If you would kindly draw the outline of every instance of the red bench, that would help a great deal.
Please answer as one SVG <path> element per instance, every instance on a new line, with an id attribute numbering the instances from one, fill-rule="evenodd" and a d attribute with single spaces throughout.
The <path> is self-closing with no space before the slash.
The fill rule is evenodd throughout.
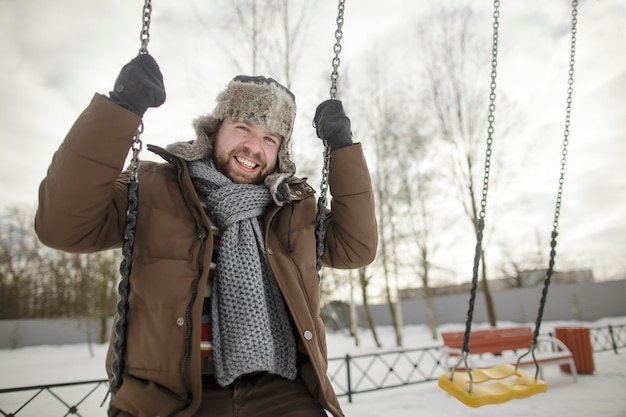
<path id="1" fill-rule="evenodd" d="M 528 351 L 529 346 L 533 333 L 530 327 L 514 327 L 510 328 L 495 328 L 476 330 L 470 333 L 468 365 L 471 369 L 486 368 L 503 363 L 515 365 L 519 357 Z M 535 353 L 538 364 L 568 364 L 575 382 L 577 377 L 573 354 L 562 341 L 554 337 L 539 336 Z M 458 363 L 459 356 L 462 352 L 464 331 L 441 333 L 444 344 L 444 363 L 451 372 Z M 534 360 L 530 354 L 523 357 L 520 363 L 520 367 L 534 366 Z M 460 363 L 456 370 L 464 370 L 464 364 Z M 541 379 L 541 365 L 539 369 Z"/>

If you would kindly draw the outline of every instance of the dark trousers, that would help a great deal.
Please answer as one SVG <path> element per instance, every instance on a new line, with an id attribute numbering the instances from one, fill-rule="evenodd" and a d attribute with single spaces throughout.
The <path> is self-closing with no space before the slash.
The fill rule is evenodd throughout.
<path id="1" fill-rule="evenodd" d="M 299 377 L 294 382 L 278 376 L 265 373 L 243 376 L 228 387 L 221 387 L 212 379 L 206 380 L 203 384 L 202 402 L 194 417 L 326 417 L 327 413 L 323 409 L 313 398 Z"/>

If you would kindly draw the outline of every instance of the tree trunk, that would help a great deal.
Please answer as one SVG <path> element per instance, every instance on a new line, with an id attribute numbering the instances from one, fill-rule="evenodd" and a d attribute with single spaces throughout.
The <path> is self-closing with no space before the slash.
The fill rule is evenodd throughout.
<path id="1" fill-rule="evenodd" d="M 431 289 L 428 282 L 428 267 L 425 267 L 424 270 L 423 285 L 424 295 L 424 299 L 426 307 L 428 324 L 431 331 L 431 335 L 433 340 L 438 340 L 437 324 L 436 315 L 432 298 L 432 294 Z"/>
<path id="2" fill-rule="evenodd" d="M 354 340 L 357 347 L 360 345 L 360 341 L 358 331 L 358 319 L 356 307 L 356 303 L 354 297 L 354 278 L 352 273 L 350 273 L 350 303 L 349 307 L 350 307 L 349 311 L 350 323 L 350 333 Z"/>
<path id="3" fill-rule="evenodd" d="M 371 330 L 372 336 L 377 347 L 382 347 L 377 335 L 376 328 L 369 309 L 367 290 L 368 280 L 365 275 L 365 268 L 359 268 L 359 278 L 361 286 L 363 302 L 363 307 L 364 313 L 368 326 Z"/>

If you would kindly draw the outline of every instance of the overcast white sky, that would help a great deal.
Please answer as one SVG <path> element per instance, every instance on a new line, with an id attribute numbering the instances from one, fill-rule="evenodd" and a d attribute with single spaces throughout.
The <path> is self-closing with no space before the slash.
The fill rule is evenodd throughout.
<path id="1" fill-rule="evenodd" d="M 107 93 L 122 65 L 137 54 L 143 1 L 118 0 L 96 1 L 74 0 L 0 0 L 0 207 L 22 204 L 36 206 L 37 189 L 53 153 L 76 118 L 95 92 Z M 597 278 L 614 277 L 626 270 L 626 169 L 626 105 L 626 3 L 621 0 L 584 0 L 580 2 L 573 111 L 564 199 L 561 216 L 558 266 L 564 269 L 593 267 Z M 563 136 L 569 52 L 570 0 L 530 0 L 522 2 L 501 2 L 501 21 L 499 87 L 518 106 L 525 121 L 518 142 L 506 144 L 506 162 L 519 169 L 519 177 L 491 193 L 490 200 L 501 208 L 488 213 L 488 222 L 493 229 L 492 241 L 506 241 L 509 246 L 535 245 L 537 232 L 547 244 L 555 203 L 561 143 Z M 158 60 L 165 77 L 168 96 L 167 104 L 146 114 L 144 141 L 160 145 L 193 138 L 190 120 L 213 109 L 215 96 L 239 70 L 231 66 L 208 27 L 219 23 L 220 11 L 217 3 L 194 0 L 156 0 L 154 5 L 150 51 Z M 341 70 L 347 70 L 357 79 L 367 71 L 367 57 L 374 48 L 400 51 L 389 64 L 396 71 L 402 71 L 402 44 L 413 30 L 417 18 L 427 10 L 426 3 L 403 0 L 347 0 L 346 5 Z M 299 117 L 296 126 L 296 153 L 311 146 L 322 154 L 309 123 L 317 103 L 327 98 L 337 2 L 324 0 L 312 8 L 312 21 L 293 88 L 298 99 Z M 485 19 L 475 30 L 491 36 L 491 2 L 465 0 L 475 6 L 478 19 Z M 453 261 L 441 253 L 439 261 L 466 264 L 473 254 L 471 244 L 461 258 Z M 507 228 L 506 236 L 497 233 Z"/>

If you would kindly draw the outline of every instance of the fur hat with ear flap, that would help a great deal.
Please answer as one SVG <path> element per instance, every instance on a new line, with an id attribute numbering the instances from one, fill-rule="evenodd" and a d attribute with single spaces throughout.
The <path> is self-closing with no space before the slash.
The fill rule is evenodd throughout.
<path id="1" fill-rule="evenodd" d="M 279 149 L 276 171 L 268 176 L 264 182 L 271 192 L 273 199 L 280 206 L 287 202 L 284 189 L 278 190 L 286 185 L 286 180 L 295 174 L 296 168 L 289 155 L 290 142 L 295 120 L 296 110 L 295 97 L 292 92 L 273 79 L 260 76 L 249 76 L 239 75 L 231 81 L 217 99 L 217 105 L 211 114 L 196 118 L 193 123 L 196 133 L 196 140 L 189 142 L 179 142 L 168 145 L 166 149 L 174 155 L 188 161 L 192 161 L 202 159 L 212 155 L 214 137 L 222 121 L 238 122 L 242 121 L 249 122 L 262 126 L 284 137 Z"/>

